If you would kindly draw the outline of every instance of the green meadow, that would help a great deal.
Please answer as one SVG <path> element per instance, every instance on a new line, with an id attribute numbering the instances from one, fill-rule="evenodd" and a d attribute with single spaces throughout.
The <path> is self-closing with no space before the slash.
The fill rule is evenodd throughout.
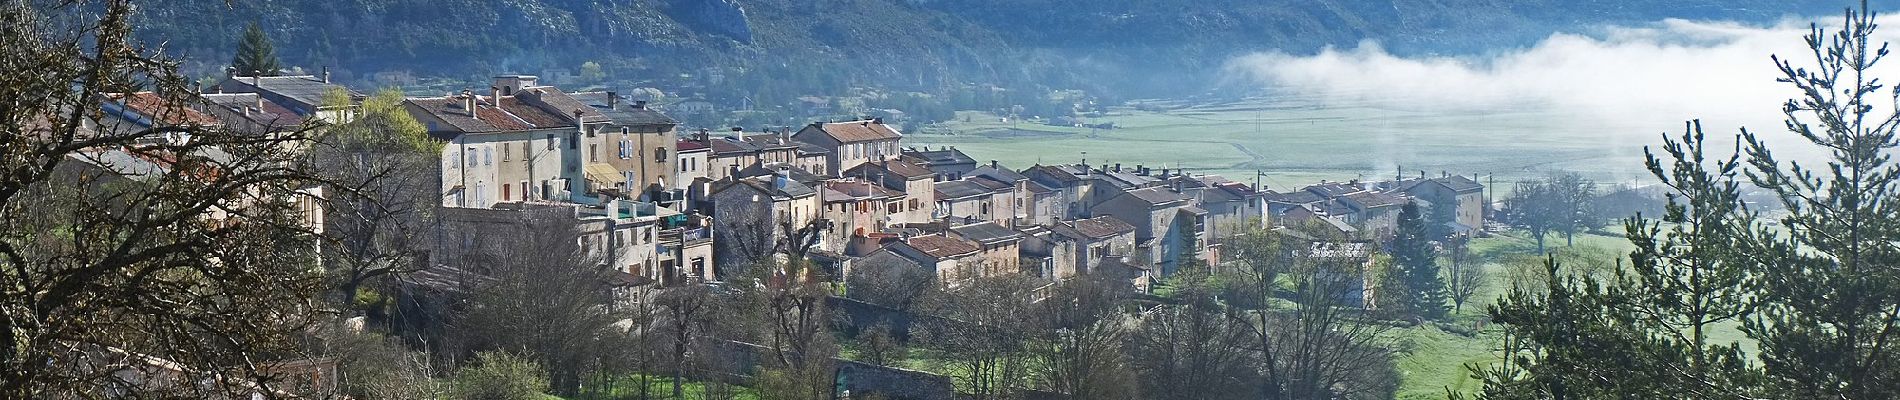
<path id="1" fill-rule="evenodd" d="M 906 146 L 954 146 L 980 161 L 996 160 L 1017 168 L 1038 164 L 1073 163 L 1143 165 L 1153 168 L 1179 168 L 1252 182 L 1258 170 L 1260 182 L 1273 189 L 1299 186 L 1324 180 L 1389 179 L 1403 167 L 1406 175 L 1450 173 L 1494 178 L 1499 182 L 1544 175 L 1555 170 L 1573 171 L 1605 183 L 1646 181 L 1641 159 L 1642 146 L 1659 140 L 1657 134 L 1681 127 L 1572 122 L 1582 118 L 1532 107 L 1521 110 L 1454 111 L 1401 110 L 1362 105 L 1320 105 L 1316 99 L 1292 97 L 1203 104 L 1163 101 L 1139 102 L 1139 107 L 1119 107 L 1081 118 L 1087 124 L 1114 123 L 1114 130 L 1050 125 L 1039 119 L 1006 119 L 984 112 L 961 112 L 955 121 L 935 125 L 906 136 Z"/>

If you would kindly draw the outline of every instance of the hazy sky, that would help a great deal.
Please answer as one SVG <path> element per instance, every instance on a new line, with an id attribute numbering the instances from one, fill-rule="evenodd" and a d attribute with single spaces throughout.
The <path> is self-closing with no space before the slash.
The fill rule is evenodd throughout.
<path id="1" fill-rule="evenodd" d="M 1698 117 L 1713 131 L 1728 133 L 1741 124 L 1755 130 L 1781 129 L 1780 104 L 1796 94 L 1788 85 L 1774 81 L 1780 74 L 1769 57 L 1778 53 L 1801 67 L 1815 64 L 1803 41 L 1809 22 L 1839 23 L 1837 17 L 1793 19 L 1771 26 L 1748 26 L 1726 22 L 1670 20 L 1634 27 L 1606 27 L 1591 35 L 1555 34 L 1531 47 L 1476 57 L 1400 57 L 1387 53 L 1377 43 L 1367 42 L 1350 49 L 1329 49 L 1310 56 L 1265 52 L 1237 58 L 1229 65 L 1235 77 L 1327 103 L 1367 104 L 1392 109 L 1463 112 L 1510 109 L 1559 110 L 1577 120 L 1562 123 L 1594 123 L 1608 126 L 1679 127 L 1682 121 Z M 1900 42 L 1900 21 L 1884 17 L 1883 39 Z M 1900 59 L 1886 61 L 1880 75 L 1900 82 Z M 1618 130 L 1652 139 L 1664 129 Z"/>

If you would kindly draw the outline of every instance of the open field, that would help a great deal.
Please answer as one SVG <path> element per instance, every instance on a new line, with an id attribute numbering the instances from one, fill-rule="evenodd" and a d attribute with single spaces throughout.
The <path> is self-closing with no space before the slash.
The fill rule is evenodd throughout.
<path id="1" fill-rule="evenodd" d="M 1125 106 L 1083 121 L 1092 124 L 1113 122 L 1117 129 L 1096 129 L 1056 126 L 1023 120 L 1006 121 L 987 113 L 963 112 L 956 120 L 904 139 L 912 146 L 955 146 L 979 161 L 997 160 L 1018 168 L 1035 164 L 1073 163 L 1142 165 L 1224 175 L 1232 179 L 1252 181 L 1255 169 L 1265 172 L 1262 182 L 1275 189 L 1327 180 L 1391 178 L 1402 165 L 1407 175 L 1447 173 L 1493 175 L 1501 182 L 1540 175 L 1559 169 L 1579 172 L 1600 182 L 1648 181 L 1641 160 L 1642 145 L 1658 141 L 1658 134 L 1680 126 L 1618 126 L 1612 123 L 1574 123 L 1575 117 L 1552 111 L 1429 112 L 1354 106 L 1314 107 L 1311 99 L 1283 98 L 1200 105 L 1150 103 L 1140 109 Z"/>

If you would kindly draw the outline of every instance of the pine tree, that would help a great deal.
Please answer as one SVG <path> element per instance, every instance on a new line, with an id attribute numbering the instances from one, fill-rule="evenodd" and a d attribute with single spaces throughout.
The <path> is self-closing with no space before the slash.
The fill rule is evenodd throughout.
<path id="1" fill-rule="evenodd" d="M 1390 246 L 1393 263 L 1388 280 L 1396 292 L 1389 292 L 1392 306 L 1399 307 L 1395 311 L 1430 318 L 1440 318 L 1446 315 L 1447 293 L 1436 263 L 1437 251 L 1421 209 L 1413 202 L 1403 206 L 1398 217 L 1397 230 Z"/>
<path id="2" fill-rule="evenodd" d="M 247 27 L 240 41 L 235 55 L 231 64 L 235 74 L 241 76 L 276 76 L 281 68 L 281 64 L 267 35 L 257 23 L 251 23 Z"/>
<path id="3" fill-rule="evenodd" d="M 1793 136 L 1825 156 L 1825 165 L 1777 159 L 1770 151 L 1767 139 L 1744 130 L 1747 175 L 1754 184 L 1776 195 L 1787 212 L 1779 221 L 1785 230 L 1752 230 L 1741 251 L 1760 262 L 1749 285 L 1757 289 L 1761 307 L 1744 323 L 1744 331 L 1760 342 L 1760 361 L 1778 395 L 1790 398 L 1900 399 L 1900 354 L 1894 343 L 1900 332 L 1900 256 L 1900 206 L 1900 166 L 1891 159 L 1899 146 L 1900 111 L 1892 109 L 1889 88 L 1870 75 L 1889 49 L 1873 40 L 1877 20 L 1864 1 L 1859 11 L 1849 10 L 1838 32 L 1825 32 L 1815 27 L 1806 38 L 1812 65 L 1798 66 L 1779 56 L 1774 59 L 1783 75 L 1777 79 L 1803 94 L 1785 104 L 1786 126 Z"/>

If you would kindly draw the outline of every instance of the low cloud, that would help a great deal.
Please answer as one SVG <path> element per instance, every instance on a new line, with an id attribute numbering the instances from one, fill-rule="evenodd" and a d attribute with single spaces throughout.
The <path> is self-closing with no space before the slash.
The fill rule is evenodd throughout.
<path id="1" fill-rule="evenodd" d="M 1744 125 L 1756 130 L 1781 129 L 1781 103 L 1799 94 L 1786 84 L 1774 81 L 1780 74 L 1769 57 L 1779 54 L 1801 67 L 1815 63 L 1802 38 L 1808 31 L 1807 22 L 1786 22 L 1770 26 L 1751 26 L 1734 23 L 1668 20 L 1646 26 L 1605 28 L 1595 35 L 1555 34 L 1530 47 L 1481 57 L 1401 57 L 1387 52 L 1371 41 L 1350 49 L 1328 49 L 1313 55 L 1293 55 L 1276 52 L 1257 53 L 1232 60 L 1229 67 L 1236 77 L 1271 88 L 1274 93 L 1310 99 L 1324 105 L 1352 105 L 1404 110 L 1457 112 L 1518 111 L 1554 111 L 1576 120 L 1552 122 L 1600 124 L 1651 139 L 1659 132 L 1677 130 L 1683 120 L 1702 119 L 1715 133 Z M 1878 75 L 1900 82 L 1900 59 L 1888 60 Z M 1883 40 L 1900 41 L 1900 31 L 1885 30 Z M 1900 20 L 1883 19 L 1887 26 L 1900 26 Z"/>

